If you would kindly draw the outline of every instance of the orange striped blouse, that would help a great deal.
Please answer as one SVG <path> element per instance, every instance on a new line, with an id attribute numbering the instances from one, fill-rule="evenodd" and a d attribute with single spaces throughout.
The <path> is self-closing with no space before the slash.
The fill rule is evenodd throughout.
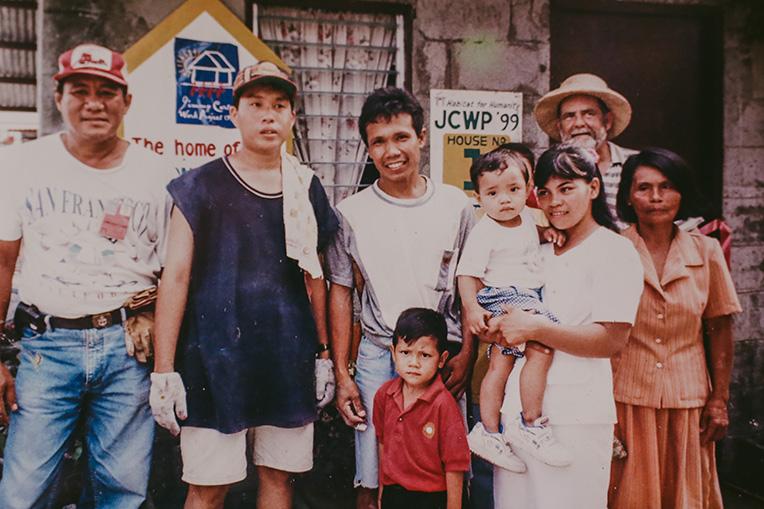
<path id="1" fill-rule="evenodd" d="M 703 406 L 709 393 L 710 381 L 706 364 L 702 320 L 741 312 L 741 308 L 719 242 L 696 232 L 677 231 L 669 249 L 662 277 L 659 281 L 652 259 L 635 226 L 631 226 L 621 233 L 634 243 L 643 264 L 645 284 L 637 314 L 637 318 L 626 347 L 613 358 L 615 400 L 624 403 L 655 408 L 690 408 Z"/>

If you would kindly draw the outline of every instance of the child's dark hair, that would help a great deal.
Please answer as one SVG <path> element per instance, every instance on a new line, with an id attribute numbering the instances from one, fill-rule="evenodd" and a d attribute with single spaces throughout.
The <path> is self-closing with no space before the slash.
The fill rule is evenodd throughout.
<path id="1" fill-rule="evenodd" d="M 410 114 L 412 119 L 412 125 L 417 136 L 421 135 L 424 123 L 424 115 L 423 108 L 415 97 L 405 90 L 394 87 L 388 87 L 375 90 L 365 99 L 359 119 L 359 131 L 364 144 L 368 147 L 368 141 L 366 129 L 367 125 L 376 122 L 379 118 L 389 121 L 394 116 L 404 113 Z"/>
<path id="2" fill-rule="evenodd" d="M 503 171 L 512 163 L 516 165 L 521 171 L 526 183 L 530 182 L 532 175 L 535 157 L 530 149 L 521 143 L 505 143 L 474 160 L 470 168 L 470 177 L 475 191 L 479 192 L 479 177 L 486 172 Z"/>
<path id="3" fill-rule="evenodd" d="M 635 211 L 629 203 L 629 196 L 635 172 L 638 167 L 644 166 L 656 169 L 666 177 L 681 195 L 680 207 L 674 220 L 683 220 L 691 217 L 702 216 L 704 211 L 702 196 L 698 189 L 694 175 L 690 167 L 681 156 L 669 150 L 661 148 L 646 148 L 637 154 L 630 156 L 624 164 L 617 196 L 617 212 L 622 220 L 629 223 L 636 223 L 637 219 Z"/>
<path id="4" fill-rule="evenodd" d="M 539 158 L 535 173 L 535 184 L 537 189 L 544 187 L 550 178 L 554 176 L 567 180 L 582 179 L 591 183 L 596 177 L 600 183 L 599 195 L 592 202 L 592 216 L 598 224 L 617 232 L 619 231 L 615 224 L 611 213 L 607 205 L 603 181 L 594 156 L 585 149 L 571 144 L 558 144 L 545 151 Z"/>
<path id="5" fill-rule="evenodd" d="M 400 339 L 407 344 L 414 342 L 422 337 L 431 336 L 437 340 L 437 349 L 439 354 L 447 350 L 447 326 L 444 316 L 440 313 L 434 310 L 426 308 L 410 308 L 403 311 L 400 315 L 396 323 L 392 340 L 394 348 L 398 343 Z"/>

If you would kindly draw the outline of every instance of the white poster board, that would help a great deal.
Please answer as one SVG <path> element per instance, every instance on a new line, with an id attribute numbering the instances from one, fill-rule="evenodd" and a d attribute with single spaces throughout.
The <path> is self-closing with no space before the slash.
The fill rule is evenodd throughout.
<path id="1" fill-rule="evenodd" d="M 432 89 L 430 96 L 430 176 L 435 180 L 453 185 L 468 192 L 472 190 L 469 174 L 469 168 L 474 159 L 504 143 L 522 141 L 522 93 L 506 92 Z"/>
<path id="2" fill-rule="evenodd" d="M 127 140 L 152 150 L 166 158 L 180 173 L 199 166 L 213 159 L 236 152 L 241 144 L 239 132 L 230 121 L 229 111 L 232 101 L 234 79 L 240 69 L 266 59 L 288 70 L 286 65 L 236 18 L 223 4 L 216 0 L 188 0 L 125 53 L 128 69 L 127 81 L 134 101 L 124 120 L 123 135 Z"/>

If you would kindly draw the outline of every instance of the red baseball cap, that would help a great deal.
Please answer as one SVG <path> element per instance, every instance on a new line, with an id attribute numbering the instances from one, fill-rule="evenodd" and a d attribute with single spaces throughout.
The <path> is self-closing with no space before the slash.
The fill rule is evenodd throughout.
<path id="1" fill-rule="evenodd" d="M 113 81 L 123 86 L 128 86 L 123 73 L 125 66 L 125 61 L 120 53 L 95 44 L 82 44 L 63 53 L 58 60 L 59 69 L 53 80 L 59 81 L 76 74 L 83 74 L 97 76 Z"/>
<path id="2" fill-rule="evenodd" d="M 243 93 L 244 89 L 255 83 L 268 84 L 275 86 L 286 91 L 290 100 L 293 101 L 297 90 L 297 86 L 286 73 L 273 63 L 269 61 L 261 61 L 256 64 L 244 68 L 238 73 L 234 82 L 233 91 L 234 97 L 237 98 Z"/>

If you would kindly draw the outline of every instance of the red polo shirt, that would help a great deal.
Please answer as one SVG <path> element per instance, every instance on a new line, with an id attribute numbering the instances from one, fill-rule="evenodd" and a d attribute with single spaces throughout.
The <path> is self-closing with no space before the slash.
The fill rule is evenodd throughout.
<path id="1" fill-rule="evenodd" d="M 403 410 L 402 378 L 395 378 L 381 386 L 374 397 L 373 421 L 379 443 L 384 446 L 384 455 L 380 468 L 382 485 L 398 484 L 411 491 L 433 492 L 446 490 L 445 472 L 464 472 L 469 470 L 470 456 L 463 417 L 455 400 L 445 387 L 439 375 L 430 386 L 408 409 Z"/>

